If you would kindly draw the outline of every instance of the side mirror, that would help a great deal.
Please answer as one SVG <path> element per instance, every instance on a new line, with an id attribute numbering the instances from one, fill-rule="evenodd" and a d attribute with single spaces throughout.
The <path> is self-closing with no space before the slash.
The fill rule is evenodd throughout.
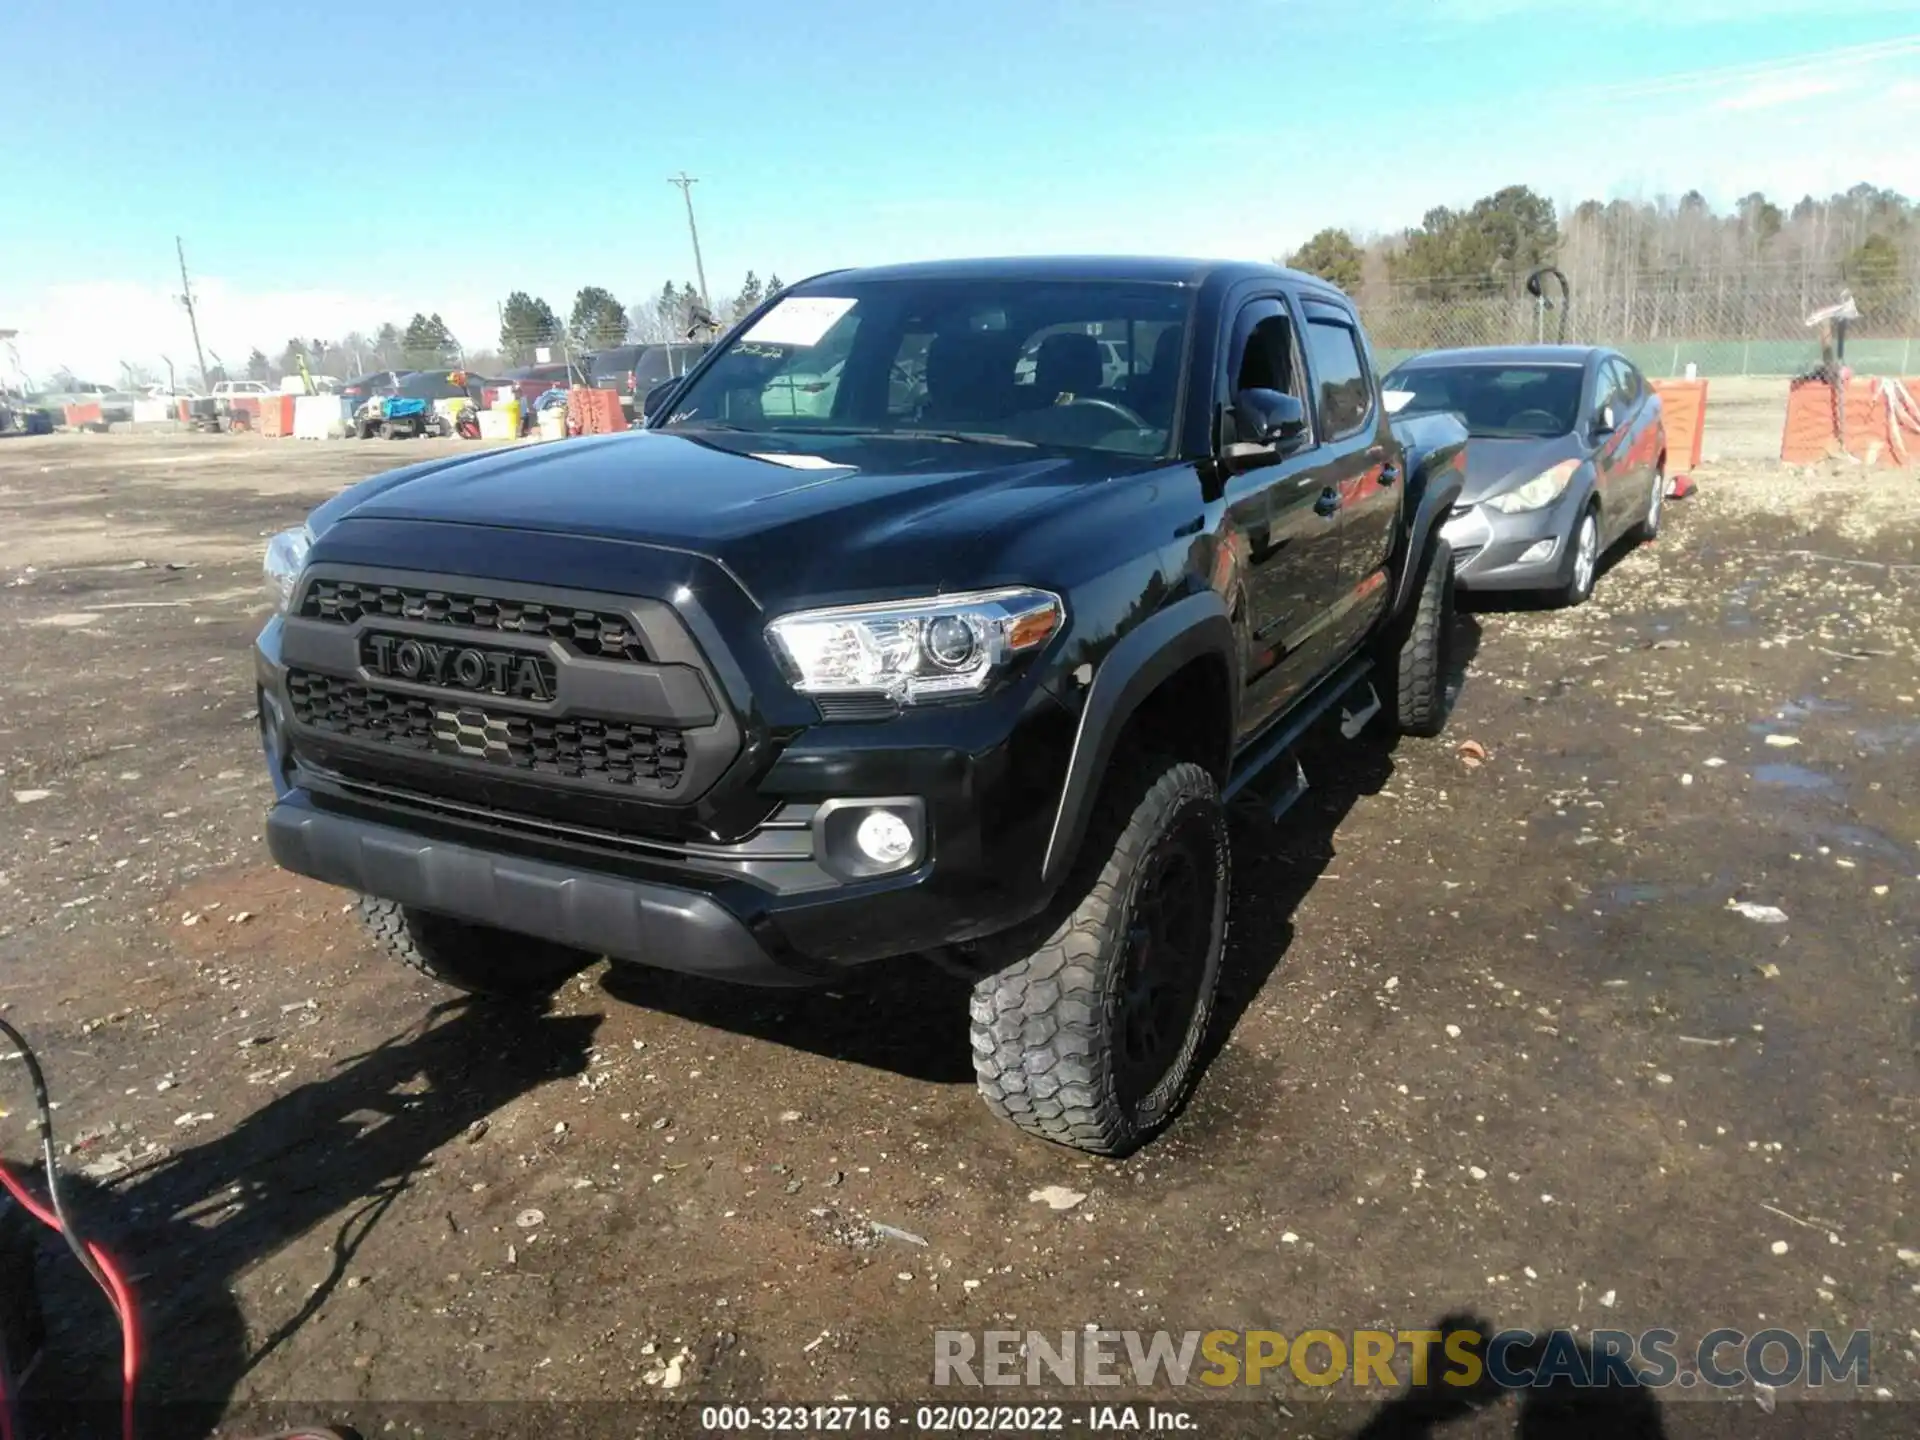
<path id="1" fill-rule="evenodd" d="M 647 391 L 642 402 L 642 417 L 644 423 L 651 423 L 671 398 L 679 383 L 679 376 L 656 384 Z"/>
<path id="2" fill-rule="evenodd" d="M 1239 437 L 1242 441 L 1265 445 L 1286 443 L 1305 433 L 1307 422 L 1304 404 L 1294 395 L 1269 389 L 1256 388 L 1238 391 L 1234 396 L 1233 407 Z"/>
<path id="3" fill-rule="evenodd" d="M 1609 435 L 1618 427 L 1614 408 L 1610 403 L 1602 407 L 1593 425 L 1593 433 L 1597 436 Z"/>

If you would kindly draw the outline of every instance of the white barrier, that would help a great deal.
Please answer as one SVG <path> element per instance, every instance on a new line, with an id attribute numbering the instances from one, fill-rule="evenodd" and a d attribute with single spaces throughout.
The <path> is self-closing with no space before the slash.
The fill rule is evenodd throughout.
<path id="1" fill-rule="evenodd" d="M 334 395 L 320 394 L 295 396 L 293 437 L 303 439 L 327 439 L 343 430 L 349 414 L 350 403 L 346 398 Z"/>

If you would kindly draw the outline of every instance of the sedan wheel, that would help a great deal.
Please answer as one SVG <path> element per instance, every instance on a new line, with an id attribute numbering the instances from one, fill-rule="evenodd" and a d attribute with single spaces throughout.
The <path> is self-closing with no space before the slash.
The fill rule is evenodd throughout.
<path id="1" fill-rule="evenodd" d="M 1594 583 L 1600 551 L 1598 517 L 1595 511 L 1590 508 L 1583 512 L 1575 528 L 1570 544 L 1570 575 L 1559 596 L 1561 604 L 1571 606 L 1581 604 L 1590 596 Z"/>
<path id="2" fill-rule="evenodd" d="M 1663 505 L 1668 483 L 1663 467 L 1656 469 L 1653 479 L 1646 516 L 1637 529 L 1637 538 L 1643 541 L 1651 541 L 1657 537 L 1661 526 Z"/>

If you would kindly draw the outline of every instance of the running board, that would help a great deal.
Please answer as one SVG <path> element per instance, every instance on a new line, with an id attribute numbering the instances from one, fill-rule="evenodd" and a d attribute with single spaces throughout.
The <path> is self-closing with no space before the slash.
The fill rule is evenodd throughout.
<path id="1" fill-rule="evenodd" d="M 1376 687 L 1369 682 L 1367 689 L 1367 702 L 1357 711 L 1343 706 L 1340 727 L 1343 737 L 1350 740 L 1358 738 L 1366 726 L 1382 709 L 1382 702 Z"/>
<path id="2" fill-rule="evenodd" d="M 1333 675 L 1287 715 L 1276 727 L 1264 733 L 1234 764 L 1222 797 L 1230 802 L 1254 780 L 1278 762 L 1288 757 L 1307 731 L 1371 672 L 1372 660 L 1358 656 Z M 1342 730 L 1351 738 L 1381 704 L 1370 688 L 1372 710 L 1363 707 L 1360 712 L 1342 711 Z M 1299 796 L 1296 790 L 1280 808 L 1288 806 Z M 1303 775 L 1299 780 L 1298 791 L 1306 788 Z M 1347 723 L 1356 723 L 1356 729 L 1347 733 Z M 1294 759 L 1295 770 L 1299 770 L 1298 758 Z"/>

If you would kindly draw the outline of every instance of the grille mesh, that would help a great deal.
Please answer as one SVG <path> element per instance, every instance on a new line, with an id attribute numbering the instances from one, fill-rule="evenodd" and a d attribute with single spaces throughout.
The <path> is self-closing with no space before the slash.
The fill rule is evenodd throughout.
<path id="1" fill-rule="evenodd" d="M 312 672 L 292 670 L 286 680 L 296 723 L 323 733 L 421 754 L 460 756 L 531 774 L 590 780 L 623 790 L 646 789 L 669 791 L 680 785 L 688 759 L 680 730 L 586 717 L 558 719 L 504 713 L 469 704 L 434 702 Z"/>
<path id="2" fill-rule="evenodd" d="M 575 609 L 533 602 L 412 587 L 367 584 L 319 577 L 309 584 L 299 611 L 304 618 L 349 625 L 364 617 L 402 619 L 468 629 L 550 637 L 586 657 L 644 663 L 649 657 L 632 624 L 616 614 Z"/>

